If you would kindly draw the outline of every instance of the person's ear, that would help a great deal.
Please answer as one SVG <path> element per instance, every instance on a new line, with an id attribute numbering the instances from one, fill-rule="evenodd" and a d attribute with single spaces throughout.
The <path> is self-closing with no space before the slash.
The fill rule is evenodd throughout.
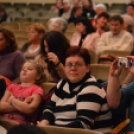
<path id="1" fill-rule="evenodd" d="M 39 80 L 41 77 L 42 76 L 38 75 L 36 76 L 36 80 Z"/>

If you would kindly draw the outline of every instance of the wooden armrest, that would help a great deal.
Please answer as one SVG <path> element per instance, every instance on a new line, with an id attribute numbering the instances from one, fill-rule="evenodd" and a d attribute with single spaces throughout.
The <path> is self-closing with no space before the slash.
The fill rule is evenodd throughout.
<path id="1" fill-rule="evenodd" d="M 126 119 L 126 120 L 122 122 L 109 133 L 111 134 L 117 134 L 130 123 L 130 119 Z"/>
<path id="2" fill-rule="evenodd" d="M 13 127 L 14 126 L 19 125 L 19 123 L 14 121 L 5 120 L 1 118 L 0 119 L 0 125 L 4 127 L 7 131 Z"/>

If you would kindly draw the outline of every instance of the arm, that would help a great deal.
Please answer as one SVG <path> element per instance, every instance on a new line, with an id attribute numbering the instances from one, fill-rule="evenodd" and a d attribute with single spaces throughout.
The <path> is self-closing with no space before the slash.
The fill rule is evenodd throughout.
<path id="1" fill-rule="evenodd" d="M 18 56 L 17 54 L 14 61 L 14 67 L 16 78 L 12 81 L 14 82 L 18 81 L 20 74 L 20 73 L 22 66 L 26 60 L 23 54 L 24 53 L 18 52 Z"/>
<path id="2" fill-rule="evenodd" d="M 125 79 L 122 83 L 122 84 L 121 88 L 125 88 L 128 84 L 132 82 L 134 78 L 134 75 L 131 73 L 129 73 Z"/>
<path id="3" fill-rule="evenodd" d="M 56 65 L 55 69 L 57 70 L 58 74 L 60 76 L 60 78 L 65 78 L 66 77 L 65 70 L 64 70 L 64 67 L 62 63 L 59 63 L 60 62 L 57 56 L 57 55 L 51 52 L 48 53 L 47 58 L 49 59 L 49 61 L 52 61 L 54 63 L 54 65 Z M 58 64 L 59 63 L 59 64 Z"/>
<path id="4" fill-rule="evenodd" d="M 113 62 L 111 67 L 110 69 L 108 81 L 107 94 L 107 101 L 109 106 L 114 109 L 118 107 L 120 103 L 121 94 L 120 91 L 120 83 L 119 76 L 121 72 L 120 68 L 119 70 L 117 66 L 118 58 L 116 58 L 114 62 Z"/>
<path id="5" fill-rule="evenodd" d="M 0 112 L 12 112 L 17 110 L 11 105 L 11 104 L 7 102 L 9 98 L 12 94 L 9 90 L 6 90 L 4 95 L 0 102 Z"/>
<path id="6" fill-rule="evenodd" d="M 97 34 L 95 34 L 94 43 L 94 49 L 96 52 L 97 54 L 98 52 L 98 50 L 97 45 L 100 39 L 100 36 Z"/>
<path id="7" fill-rule="evenodd" d="M 30 114 L 34 112 L 39 106 L 42 101 L 42 96 L 38 94 L 34 94 L 33 96 L 32 94 L 32 102 L 30 103 L 26 103 L 25 101 L 23 102 L 15 98 L 14 98 L 10 100 L 9 101 L 12 106 L 19 111 L 25 114 Z"/>

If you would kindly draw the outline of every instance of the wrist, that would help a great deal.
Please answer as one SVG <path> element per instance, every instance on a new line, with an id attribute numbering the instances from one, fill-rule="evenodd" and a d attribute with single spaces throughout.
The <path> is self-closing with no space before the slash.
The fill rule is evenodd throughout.
<path id="1" fill-rule="evenodd" d="M 56 65 L 55 63 L 55 67 L 56 67 L 60 64 L 60 60 Z"/>

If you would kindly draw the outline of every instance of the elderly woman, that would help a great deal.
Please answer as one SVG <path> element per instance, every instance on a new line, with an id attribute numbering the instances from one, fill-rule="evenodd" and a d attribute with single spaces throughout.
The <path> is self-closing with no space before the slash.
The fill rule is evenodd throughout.
<path id="1" fill-rule="evenodd" d="M 0 75 L 2 75 L 6 77 L 12 81 L 12 82 L 16 82 L 19 78 L 20 73 L 21 69 L 22 66 L 25 61 L 25 57 L 24 57 L 23 53 L 22 53 L 19 51 L 17 51 L 17 43 L 14 35 L 12 31 L 2 28 L 4 29 L 0 29 L 0 64 L 1 62 L 0 69 Z"/>
<path id="2" fill-rule="evenodd" d="M 73 36 L 70 43 L 71 46 L 78 46 L 86 48 L 89 50 L 90 49 L 95 50 L 97 53 L 97 44 L 100 37 L 99 34 L 95 33 L 95 29 L 91 24 L 90 20 L 86 18 L 79 18 L 78 20 L 77 18 L 76 24 L 76 28 L 77 32 L 73 34 Z"/>
<path id="3" fill-rule="evenodd" d="M 61 0 L 56 0 L 56 5 L 51 7 L 49 11 L 49 12 L 53 12 L 58 13 L 60 9 L 61 9 L 63 5 L 63 1 Z"/>
<path id="4" fill-rule="evenodd" d="M 134 24 L 133 18 L 129 15 L 128 14 L 124 14 L 120 16 L 123 18 L 124 22 L 123 29 L 129 32 L 134 36 L 134 32 L 132 28 Z"/>
<path id="5" fill-rule="evenodd" d="M 69 19 L 71 12 L 71 5 L 69 0 L 63 0 L 63 8 L 60 9 L 59 12 L 58 16 L 66 19 Z"/>
<path id="6" fill-rule="evenodd" d="M 68 27 L 68 24 L 66 20 L 62 18 L 53 18 L 49 20 L 48 23 L 49 30 L 55 30 L 60 32 L 65 33 Z"/>
<path id="7" fill-rule="evenodd" d="M 109 133 L 111 128 L 109 123 L 111 118 L 111 113 L 107 104 L 106 99 L 106 95 L 105 91 L 96 80 L 93 76 L 90 75 L 90 56 L 87 49 L 74 46 L 67 50 L 65 54 L 65 71 L 67 78 L 61 80 L 58 84 L 54 94 L 53 95 L 50 102 L 47 107 L 43 113 L 42 117 L 42 121 L 37 123 L 38 126 L 54 125 L 58 126 L 74 128 L 78 128 L 91 129 L 99 131 L 103 133 Z"/>
<path id="8" fill-rule="evenodd" d="M 65 36 L 64 37 L 63 33 L 56 31 L 52 31 L 48 32 L 43 36 L 41 44 L 41 50 L 40 55 L 39 55 L 35 58 L 35 62 L 36 61 L 43 66 L 45 75 L 46 75 L 46 81 L 48 82 L 52 82 L 57 83 L 61 78 L 65 78 L 66 77 L 63 65 L 64 57 L 64 55 L 67 50 L 70 46 L 69 42 Z"/>
<path id="9" fill-rule="evenodd" d="M 134 75 L 134 68 L 133 66 L 129 68 L 125 69 L 127 68 L 120 68 L 117 66 L 118 61 L 118 57 L 113 63 L 110 69 L 108 82 L 107 93 L 107 99 L 108 103 L 111 108 L 116 109 L 117 112 L 121 114 L 125 113 L 127 108 L 130 107 L 130 112 L 131 122 L 130 122 L 128 131 L 130 132 L 134 132 L 134 82 L 132 82 L 129 84 L 124 88 L 120 89 L 120 82 L 119 77 L 121 73 L 121 70 L 123 69 L 129 72 L 133 75 Z M 132 56 L 128 56 L 126 57 L 128 60 L 132 60 L 133 65 L 134 63 L 134 57 Z"/>
<path id="10" fill-rule="evenodd" d="M 39 53 L 40 49 L 41 39 L 43 36 L 45 32 L 45 28 L 42 24 L 36 23 L 34 24 L 32 24 L 29 28 L 29 32 L 28 36 L 29 42 L 25 44 L 24 45 L 21 49 L 21 50 L 24 54 L 24 55 L 27 60 L 32 59 L 34 59 Z"/>

